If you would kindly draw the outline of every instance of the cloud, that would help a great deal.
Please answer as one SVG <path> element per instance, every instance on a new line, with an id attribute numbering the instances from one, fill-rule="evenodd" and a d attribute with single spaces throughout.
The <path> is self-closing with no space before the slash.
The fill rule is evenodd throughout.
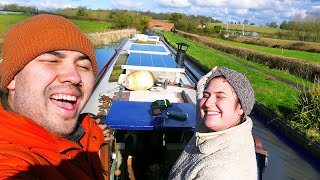
<path id="1" fill-rule="evenodd" d="M 194 0 L 194 5 L 201 6 L 209 7 L 222 8 L 242 9 L 250 9 L 248 8 L 260 9 L 268 7 L 268 8 L 272 7 L 272 5 L 278 1 L 274 0 L 241 0 L 243 1 L 235 0 Z"/>
<path id="2" fill-rule="evenodd" d="M 136 9 L 134 10 L 140 9 L 144 7 L 144 3 L 142 2 L 133 1 L 127 0 L 114 0 L 110 2 L 112 4 L 113 8 L 118 9 L 129 9 L 131 10 Z"/>
<path id="3" fill-rule="evenodd" d="M 41 0 L 39 4 L 42 10 L 43 9 L 50 9 L 67 8 L 75 8 L 79 6 L 79 4 L 71 3 L 64 3 L 64 1 L 62 0 Z"/>
<path id="4" fill-rule="evenodd" d="M 248 9 L 236 9 L 235 12 L 235 14 L 241 15 L 245 15 L 248 14 Z"/>
<path id="5" fill-rule="evenodd" d="M 188 7 L 192 4 L 188 1 L 190 0 L 158 0 L 157 3 L 159 5 L 163 7 L 173 7 L 177 8 L 181 7 L 179 8 L 184 7 Z"/>
<path id="6" fill-rule="evenodd" d="M 9 4 L 7 1 L 0 0 L 0 5 L 3 6 Z"/>

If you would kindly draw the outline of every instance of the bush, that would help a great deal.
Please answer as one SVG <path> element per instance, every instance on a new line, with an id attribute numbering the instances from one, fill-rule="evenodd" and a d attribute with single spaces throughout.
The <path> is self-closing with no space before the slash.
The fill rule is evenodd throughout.
<path id="1" fill-rule="evenodd" d="M 303 132 L 311 139 L 320 142 L 320 127 L 319 129 L 320 123 L 320 84 L 318 81 L 311 89 L 303 91 L 299 96 L 297 100 L 297 105 L 295 109 L 294 110 L 294 115 L 289 122 L 292 126 L 296 128 L 301 130 Z"/>
<path id="2" fill-rule="evenodd" d="M 191 39 L 191 40 L 208 46 L 218 50 L 224 52 L 246 59 L 253 62 L 265 65 L 272 69 L 276 69 L 284 71 L 296 76 L 313 82 L 314 79 L 320 78 L 320 67 L 319 63 L 310 62 L 301 60 L 294 58 L 285 57 L 277 55 L 273 55 L 245 48 L 233 46 L 213 41 L 206 37 L 180 31 L 178 31 L 178 34 L 184 37 Z"/>

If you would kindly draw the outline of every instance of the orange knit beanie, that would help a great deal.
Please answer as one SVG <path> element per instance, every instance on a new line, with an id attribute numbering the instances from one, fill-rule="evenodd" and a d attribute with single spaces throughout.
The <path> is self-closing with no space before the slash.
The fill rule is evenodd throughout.
<path id="1" fill-rule="evenodd" d="M 43 14 L 34 16 L 16 24 L 6 33 L 3 40 L 2 55 L 3 60 L 1 64 L 0 74 L 1 80 L 1 87 L 4 92 L 8 92 L 7 86 L 18 72 L 24 68 L 27 64 L 38 56 L 49 51 L 62 50 L 70 50 L 79 52 L 87 55 L 92 62 L 93 71 L 95 76 L 97 73 L 97 64 L 93 45 L 90 42 L 87 37 L 83 34 L 79 28 L 70 21 L 63 17 L 54 15 Z"/>

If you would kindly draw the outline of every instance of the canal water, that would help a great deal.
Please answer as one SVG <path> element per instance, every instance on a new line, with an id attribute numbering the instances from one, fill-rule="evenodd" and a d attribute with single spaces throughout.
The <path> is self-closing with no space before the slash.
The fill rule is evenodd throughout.
<path id="1" fill-rule="evenodd" d="M 319 160 L 316 160 L 306 152 L 299 147 L 291 140 L 287 138 L 284 138 L 283 134 L 278 132 L 267 125 L 259 121 L 256 117 L 252 117 L 254 123 L 253 132 L 261 138 L 264 148 L 269 151 L 268 161 L 268 165 L 263 174 L 263 180 L 320 180 L 320 167 Z M 98 72 L 100 72 L 113 54 L 115 49 L 119 46 L 121 42 L 113 43 L 94 49 L 95 51 L 98 63 Z"/>
<path id="2" fill-rule="evenodd" d="M 102 45 L 100 46 L 95 48 L 95 54 L 97 59 L 98 69 L 98 73 L 100 73 L 100 72 L 109 60 L 114 53 L 116 48 L 120 45 L 121 42 L 115 42 L 110 44 Z"/>

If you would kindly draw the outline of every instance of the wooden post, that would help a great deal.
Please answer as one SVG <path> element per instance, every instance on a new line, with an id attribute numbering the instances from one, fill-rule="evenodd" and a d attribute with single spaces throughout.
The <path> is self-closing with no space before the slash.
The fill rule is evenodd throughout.
<path id="1" fill-rule="evenodd" d="M 133 172 L 132 161 L 132 156 L 129 155 L 127 161 L 127 165 L 129 177 L 130 180 L 135 180 L 134 171 Z"/>
<path id="2" fill-rule="evenodd" d="M 104 171 L 103 175 L 105 180 L 109 180 L 111 178 L 109 177 L 110 171 L 110 159 L 109 155 L 110 156 L 109 152 L 110 144 L 106 142 L 106 143 L 103 144 L 100 150 L 100 157 L 102 165 Z"/>

